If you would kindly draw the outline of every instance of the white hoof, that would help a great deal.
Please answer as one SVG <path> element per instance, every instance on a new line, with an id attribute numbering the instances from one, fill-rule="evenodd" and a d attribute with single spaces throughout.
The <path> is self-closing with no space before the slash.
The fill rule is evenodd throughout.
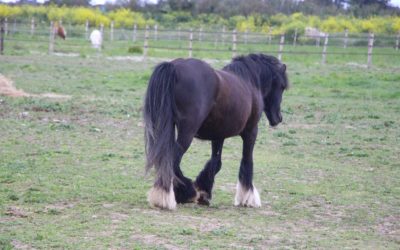
<path id="1" fill-rule="evenodd" d="M 169 190 L 170 191 L 165 191 L 165 190 L 159 187 L 155 187 L 153 186 L 148 193 L 148 201 L 152 207 L 158 207 L 164 209 L 172 210 L 176 209 L 176 202 L 172 183 Z"/>
<path id="2" fill-rule="evenodd" d="M 234 205 L 237 206 L 256 207 L 261 207 L 261 202 L 259 194 L 255 186 L 253 184 L 253 189 L 248 189 L 244 188 L 240 182 L 237 183 L 237 188 L 236 192 Z"/>

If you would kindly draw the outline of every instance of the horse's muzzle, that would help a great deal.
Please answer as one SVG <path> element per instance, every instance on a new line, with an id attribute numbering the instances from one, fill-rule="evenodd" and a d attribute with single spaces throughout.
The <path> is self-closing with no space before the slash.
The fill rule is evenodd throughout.
<path id="1" fill-rule="evenodd" d="M 282 120 L 282 116 L 280 112 L 277 116 L 276 118 L 275 116 L 273 120 L 272 118 L 269 122 L 271 128 L 275 128 L 278 124 L 282 122 L 283 118 Z"/>

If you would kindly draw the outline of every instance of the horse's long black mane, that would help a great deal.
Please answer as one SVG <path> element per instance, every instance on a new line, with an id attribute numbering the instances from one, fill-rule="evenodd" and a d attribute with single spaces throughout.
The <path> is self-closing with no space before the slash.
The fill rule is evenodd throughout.
<path id="1" fill-rule="evenodd" d="M 262 54 L 250 54 L 246 56 L 238 56 L 232 59 L 232 62 L 224 67 L 223 70 L 230 72 L 240 77 L 244 80 L 250 82 L 260 89 L 270 88 L 273 79 L 277 79 L 277 81 L 281 88 L 287 89 L 289 86 L 288 80 L 286 74 L 286 66 L 283 64 L 275 57 Z"/>

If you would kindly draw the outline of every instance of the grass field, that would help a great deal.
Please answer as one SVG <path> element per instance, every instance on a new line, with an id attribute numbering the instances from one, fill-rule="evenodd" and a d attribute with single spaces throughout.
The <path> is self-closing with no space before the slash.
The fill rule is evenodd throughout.
<path id="1" fill-rule="evenodd" d="M 263 205 L 260 209 L 239 208 L 232 206 L 241 154 L 241 142 L 239 138 L 228 139 L 224 145 L 222 170 L 217 176 L 212 204 L 209 208 L 193 204 L 181 205 L 173 212 L 151 209 L 146 202 L 146 192 L 152 186 L 153 177 L 144 175 L 144 148 L 141 109 L 143 97 L 152 67 L 161 60 L 150 58 L 144 62 L 95 54 L 82 57 L 49 56 L 39 53 L 19 55 L 9 50 L 8 55 L 0 57 L 0 73 L 13 81 L 16 87 L 35 94 L 50 92 L 69 95 L 71 99 L 56 99 L 33 97 L 14 98 L 0 95 L 0 248 L 124 249 L 264 249 L 268 248 L 291 249 L 295 248 L 362 249 L 400 249 L 400 56 L 374 58 L 374 67 L 368 71 L 358 60 L 334 61 L 325 66 L 319 65 L 319 60 L 296 56 L 284 56 L 292 86 L 284 96 L 283 107 L 284 122 L 276 129 L 269 129 L 264 117 L 260 124 L 260 132 L 255 149 L 255 184 L 261 193 Z M 183 159 L 182 168 L 187 176 L 194 178 L 210 156 L 210 143 L 195 140 Z M 212 65 L 219 68 L 226 62 L 213 60 Z"/>

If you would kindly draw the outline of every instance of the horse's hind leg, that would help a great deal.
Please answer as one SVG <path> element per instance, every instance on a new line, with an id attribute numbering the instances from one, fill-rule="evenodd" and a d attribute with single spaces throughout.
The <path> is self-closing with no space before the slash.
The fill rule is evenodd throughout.
<path id="1" fill-rule="evenodd" d="M 246 131 L 241 135 L 243 142 L 243 150 L 242 157 L 239 174 L 239 181 L 237 184 L 237 188 L 235 198 L 235 206 L 261 207 L 261 203 L 259 194 L 256 188 L 252 183 L 253 175 L 253 150 L 255 142 L 257 135 L 257 128 L 255 128 L 250 131 Z"/>
<path id="2" fill-rule="evenodd" d="M 196 179 L 195 184 L 196 189 L 199 193 L 199 198 L 198 196 L 197 202 L 202 205 L 209 205 L 209 200 L 211 200 L 212 194 L 212 190 L 214 182 L 215 175 L 218 173 L 221 168 L 222 163 L 221 158 L 222 150 L 224 139 L 212 141 L 212 155 L 210 160 L 206 164 L 204 168 L 200 173 Z"/>
<path id="3" fill-rule="evenodd" d="M 177 203 L 188 203 L 196 201 L 197 193 L 194 188 L 192 180 L 184 176 L 181 170 L 180 165 L 181 160 L 184 154 L 189 147 L 194 137 L 195 132 L 191 130 L 187 129 L 178 129 L 178 135 L 177 140 L 175 146 L 174 169 L 174 173 L 176 177 L 174 181 L 174 185 L 175 199 Z"/>
<path id="4" fill-rule="evenodd" d="M 173 161 L 173 165 L 174 177 L 171 181 L 171 185 L 163 185 L 159 176 L 154 185 L 150 191 L 148 195 L 148 199 L 150 204 L 154 206 L 171 210 L 176 208 L 176 203 L 184 203 L 196 201 L 197 193 L 194 188 L 192 180 L 184 176 L 180 168 L 180 163 L 183 155 L 189 147 L 194 137 L 194 132 L 187 131 L 182 129 L 178 131 L 178 136 L 176 141 L 174 144 L 173 155 L 174 153 Z"/>

